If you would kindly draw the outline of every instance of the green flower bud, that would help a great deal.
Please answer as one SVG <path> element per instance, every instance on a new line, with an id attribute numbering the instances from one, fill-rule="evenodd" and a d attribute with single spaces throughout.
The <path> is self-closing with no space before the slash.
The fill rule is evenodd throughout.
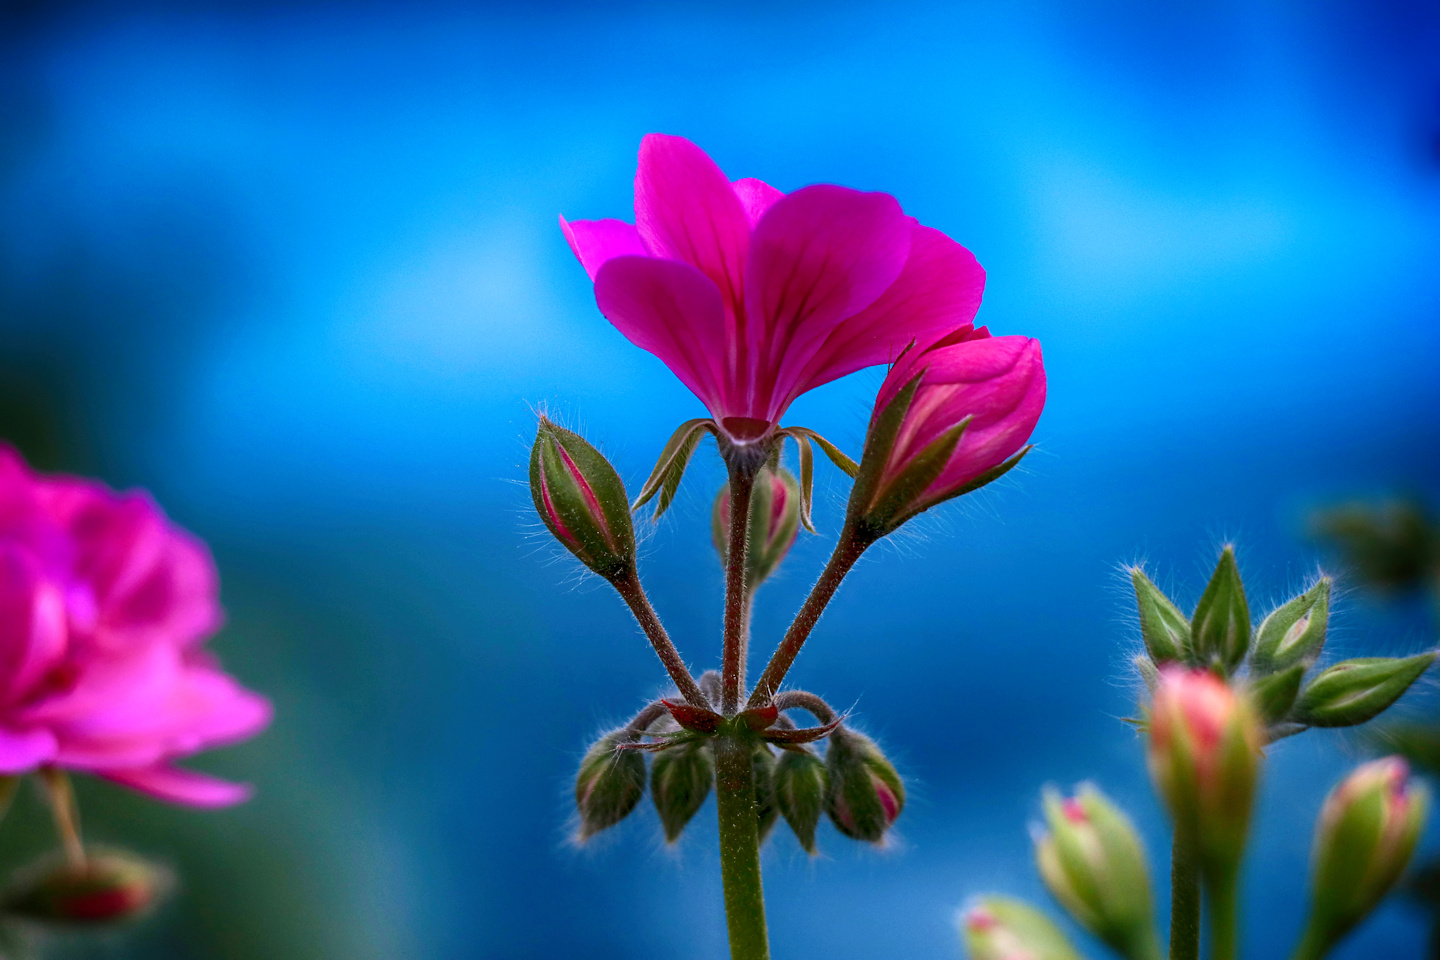
<path id="1" fill-rule="evenodd" d="M 530 461 L 530 487 L 537 512 L 551 533 L 573 554 L 595 573 L 612 580 L 634 568 L 635 543 L 628 500 L 621 478 L 598 450 L 577 434 L 560 427 L 541 416 Z"/>
<path id="2" fill-rule="evenodd" d="M 785 469 L 773 470 L 767 467 L 761 469 L 755 477 L 750 503 L 746 573 L 747 589 L 754 589 L 778 567 L 797 538 L 800 524 L 801 507 L 799 486 L 795 478 Z M 718 493 L 712 512 L 712 537 L 723 566 L 728 554 L 730 503 L 728 483 Z"/>
<path id="3" fill-rule="evenodd" d="M 778 820 L 779 814 L 775 790 L 775 772 L 777 763 L 769 747 L 762 742 L 752 755 L 752 769 L 755 785 L 758 835 L 759 842 L 763 844 L 770 834 Z"/>
<path id="4" fill-rule="evenodd" d="M 1264 740 L 1262 723 L 1246 696 L 1209 671 L 1171 666 L 1161 670 L 1150 716 L 1147 758 L 1153 782 L 1170 809 L 1177 831 L 1194 837 L 1203 872 L 1214 880 L 1225 877 L 1237 868 L 1245 847 Z"/>
<path id="5" fill-rule="evenodd" d="M 667 844 L 676 842 L 691 818 L 699 811 L 710 791 L 715 779 L 715 766 L 711 753 L 702 742 L 694 742 L 657 752 L 652 762 L 651 781 L 652 797 L 663 827 Z"/>
<path id="6" fill-rule="evenodd" d="M 1252 701 L 1266 723 L 1270 724 L 1279 723 L 1287 718 L 1297 698 L 1306 667 L 1302 662 L 1287 668 L 1256 679 L 1249 685 L 1249 693 Z"/>
<path id="7" fill-rule="evenodd" d="M 1081 960 L 1080 956 L 1057 926 L 1039 911 L 1020 901 L 1001 897 L 984 897 L 966 909 L 961 918 L 961 932 L 970 960 Z"/>
<path id="8" fill-rule="evenodd" d="M 775 771 L 775 795 L 778 808 L 793 831 L 802 848 L 813 857 L 817 852 L 815 833 L 822 813 L 826 805 L 828 782 L 825 762 L 807 750 L 782 750 Z"/>
<path id="9" fill-rule="evenodd" d="M 1187 660 L 1189 656 L 1190 638 L 1190 624 L 1184 615 L 1144 573 L 1139 567 L 1132 567 L 1130 573 L 1136 596 L 1142 634 L 1151 661 L 1156 664 Z"/>
<path id="10" fill-rule="evenodd" d="M 1375 717 L 1392 705 L 1433 663 L 1436 654 L 1427 653 L 1405 658 L 1362 658 L 1343 661 L 1321 672 L 1301 692 L 1294 709 L 1294 720 L 1318 727 L 1340 727 L 1358 725 Z"/>
<path id="11" fill-rule="evenodd" d="M 1229 674 L 1243 661 L 1248 651 L 1251 637 L 1251 626 L 1248 606 L 1232 547 L 1227 545 L 1223 550 L 1215 571 L 1191 618 L 1191 638 L 1195 657 L 1203 664 L 1220 663 Z"/>
<path id="12" fill-rule="evenodd" d="M 643 795 L 646 776 L 645 762 L 639 751 L 618 749 L 618 744 L 627 740 L 624 730 L 615 730 L 604 735 L 592 745 L 581 762 L 577 776 L 575 794 L 580 820 L 578 839 L 584 841 L 621 821 L 632 812 Z"/>
<path id="13" fill-rule="evenodd" d="M 1054 791 L 1045 792 L 1044 808 L 1048 831 L 1036 837 L 1036 857 L 1040 873 L 1050 891 L 1077 921 L 1125 957 L 1159 957 L 1159 943 L 1155 931 L 1148 870 L 1142 845 L 1131 821 L 1092 786 L 1084 785 L 1072 798 L 1063 798 Z"/>
<path id="14" fill-rule="evenodd" d="M 1397 883 L 1412 856 L 1427 814 L 1429 795 L 1423 785 L 1408 783 L 1408 768 L 1403 758 L 1388 757 L 1362 765 L 1330 793 L 1318 819 L 1312 854 L 1313 882 L 1311 912 L 1305 935 L 1310 956 L 1320 956 L 1364 918 Z"/>
<path id="15" fill-rule="evenodd" d="M 1270 614 L 1261 624 L 1256 634 L 1256 642 L 1250 660 L 1255 670 L 1264 673 L 1280 670 L 1295 664 L 1311 665 L 1318 658 L 1326 638 L 1331 580 L 1327 577 L 1317 582 L 1311 589 L 1287 602 Z"/>
<path id="16" fill-rule="evenodd" d="M 170 887 L 170 878 L 164 870 L 129 853 L 115 850 L 91 851 L 83 865 L 73 865 L 60 857 L 50 856 L 22 872 L 0 898 L 0 912 L 28 920 L 56 924 L 94 925 L 123 923 L 145 915 Z"/>
<path id="17" fill-rule="evenodd" d="M 827 812 L 835 825 L 846 837 L 879 844 L 903 808 L 905 797 L 903 784 L 897 772 L 871 739 L 842 726 L 830 734 L 826 760 L 828 783 Z"/>

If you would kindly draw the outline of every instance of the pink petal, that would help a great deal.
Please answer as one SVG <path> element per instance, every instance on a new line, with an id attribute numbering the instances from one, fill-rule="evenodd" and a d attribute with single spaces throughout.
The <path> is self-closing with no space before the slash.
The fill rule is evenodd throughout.
<path id="1" fill-rule="evenodd" d="M 739 317 L 744 289 L 743 275 L 751 227 L 739 197 L 721 170 L 700 148 L 684 138 L 651 133 L 642 140 L 635 186 L 636 228 L 651 255 L 688 263 L 710 279 L 719 291 L 728 314 Z"/>
<path id="2" fill-rule="evenodd" d="M 837 327 L 803 373 L 800 385 L 801 393 L 868 366 L 892 361 L 913 341 L 921 348 L 941 334 L 957 332 L 971 324 L 979 308 L 986 276 L 971 252 L 939 231 L 912 223 L 910 254 L 898 278 L 872 304 Z"/>
<path id="3" fill-rule="evenodd" d="M 910 251 L 910 223 L 893 197 L 880 193 L 864 193 L 826 184 L 801 189 L 776 202 L 755 227 L 745 281 L 749 358 L 741 358 L 742 381 L 754 385 L 745 415 L 773 422 L 804 388 L 799 378 L 838 324 L 872 304 L 900 275 Z"/>
<path id="4" fill-rule="evenodd" d="M 591 221 L 582 220 L 567 222 L 562 215 L 559 219 L 560 226 L 572 250 L 593 282 L 603 262 L 618 256 L 632 255 L 645 256 L 646 252 L 635 226 L 617 219 L 606 219 Z"/>
<path id="5" fill-rule="evenodd" d="M 53 759 L 56 752 L 56 740 L 49 731 L 42 729 L 18 731 L 0 728 L 0 774 L 7 775 L 28 772 Z"/>
<path id="6" fill-rule="evenodd" d="M 24 698 L 64 654 L 68 637 L 67 616 L 64 596 L 58 585 L 43 575 L 31 553 L 16 543 L 0 544 L 0 704 L 11 706 Z"/>
<path id="7" fill-rule="evenodd" d="M 751 227 L 755 226 L 772 205 L 784 196 L 783 192 L 758 179 L 752 178 L 743 178 L 734 182 L 732 186 L 741 203 Z"/>
<path id="8" fill-rule="evenodd" d="M 727 354 L 724 313 L 721 297 L 714 284 L 696 269 L 670 260 L 625 256 L 608 260 L 596 276 L 595 287 L 596 301 L 602 313 L 633 343 L 659 357 L 718 417 L 727 415 L 721 375 Z"/>
<path id="9" fill-rule="evenodd" d="M 161 642 L 186 646 L 202 641 L 220 627 L 223 615 L 218 602 L 219 584 L 214 562 L 204 544 L 180 530 L 167 525 L 163 542 L 145 574 L 112 593 L 108 604 L 101 609 L 97 638 L 103 646 L 130 647 L 151 642 Z"/>
<path id="10" fill-rule="evenodd" d="M 121 785 L 162 800 L 182 805 L 206 808 L 215 808 L 235 805 L 248 799 L 254 794 L 251 785 L 233 783 L 196 772 L 167 766 L 156 765 L 149 767 L 95 771 L 98 775 Z"/>

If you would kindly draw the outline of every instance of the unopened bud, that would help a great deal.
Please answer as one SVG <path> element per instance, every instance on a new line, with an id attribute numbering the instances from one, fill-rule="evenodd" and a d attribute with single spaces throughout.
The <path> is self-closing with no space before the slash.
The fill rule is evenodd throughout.
<path id="1" fill-rule="evenodd" d="M 1330 793 L 1318 819 L 1312 853 L 1313 881 L 1311 912 L 1305 938 L 1316 951 L 1305 955 L 1319 956 L 1365 917 L 1397 883 L 1412 856 L 1427 813 L 1429 794 L 1423 785 L 1409 782 L 1407 764 L 1399 757 L 1387 757 L 1360 766 Z"/>
<path id="2" fill-rule="evenodd" d="M 1304 663 L 1298 663 L 1268 675 L 1263 675 L 1251 682 L 1248 689 L 1253 704 L 1267 724 L 1276 724 L 1287 719 L 1296 701 L 1306 667 Z"/>
<path id="3" fill-rule="evenodd" d="M 1080 955 L 1057 926 L 1042 913 L 1022 901 L 998 897 L 983 897 L 967 908 L 960 917 L 961 932 L 970 960 L 1080 960 Z"/>
<path id="4" fill-rule="evenodd" d="M 1186 617 L 1164 593 L 1151 581 L 1138 566 L 1130 570 L 1136 596 L 1142 633 L 1147 653 L 1154 664 L 1187 660 L 1189 654 L 1190 640 L 1190 625 Z"/>
<path id="5" fill-rule="evenodd" d="M 20 874 L 0 899 L 0 912 L 28 920 L 56 924 L 100 924 L 123 923 L 144 915 L 163 895 L 169 885 L 169 875 L 158 867 L 124 851 L 102 850 L 90 852 L 83 864 L 76 865 L 58 857 L 48 857 Z"/>
<path id="6" fill-rule="evenodd" d="M 635 544 L 628 499 L 620 476 L 598 450 L 577 434 L 540 417 L 530 463 L 530 486 L 536 510 L 551 533 L 572 553 L 596 574 L 611 580 L 633 568 Z"/>
<path id="7" fill-rule="evenodd" d="M 1048 830 L 1035 840 L 1038 868 L 1048 888 L 1077 921 L 1125 957 L 1158 957 L 1159 949 L 1154 926 L 1149 878 L 1143 849 L 1131 821 L 1092 786 L 1085 785 L 1073 797 L 1063 798 L 1048 790 L 1043 802 Z"/>
<path id="8" fill-rule="evenodd" d="M 1223 550 L 1215 571 L 1191 618 L 1191 640 L 1195 657 L 1202 663 L 1222 665 L 1228 675 L 1244 660 L 1250 646 L 1251 628 L 1248 606 L 1232 547 L 1227 545 Z"/>
<path id="9" fill-rule="evenodd" d="M 746 579 L 747 589 L 754 589 L 779 566 L 796 539 L 800 524 L 800 491 L 796 479 L 785 469 L 773 470 L 767 467 L 761 469 L 755 477 L 750 501 Z M 727 484 L 718 494 L 712 512 L 712 538 L 723 564 L 728 554 L 730 515 L 730 496 Z"/>
<path id="10" fill-rule="evenodd" d="M 663 827 L 667 844 L 676 842 L 691 818 L 699 811 L 710 791 L 715 779 L 715 765 L 710 751 L 702 742 L 694 742 L 657 752 L 652 762 L 651 781 L 652 797 Z"/>
<path id="11" fill-rule="evenodd" d="M 575 794 L 580 821 L 578 838 L 583 841 L 618 823 L 631 813 L 643 795 L 646 776 L 645 762 L 639 751 L 618 749 L 618 745 L 627 738 L 623 730 L 616 730 L 604 735 L 592 745 L 581 762 L 577 776 Z"/>
<path id="12" fill-rule="evenodd" d="M 1321 672 L 1301 692 L 1294 708 L 1296 721 L 1319 727 L 1338 727 L 1358 725 L 1375 717 L 1392 705 L 1434 662 L 1436 654 L 1427 653 L 1405 658 L 1363 658 L 1343 661 Z"/>
<path id="13" fill-rule="evenodd" d="M 903 808 L 906 793 L 899 775 L 874 742 L 867 737 L 842 726 L 830 734 L 826 760 L 828 782 L 827 811 L 837 829 L 850 838 L 880 844 Z"/>
<path id="14" fill-rule="evenodd" d="M 1279 607 L 1262 622 L 1256 633 L 1255 647 L 1251 656 L 1253 667 L 1262 673 L 1280 670 L 1296 664 L 1311 665 L 1320 654 L 1326 638 L 1331 580 L 1326 576 L 1310 589 Z"/>
<path id="15" fill-rule="evenodd" d="M 775 826 L 779 815 L 775 792 L 775 773 L 777 762 L 769 747 L 762 742 L 752 755 L 752 773 L 754 778 L 757 818 L 757 827 L 759 842 L 763 844 Z"/>
<path id="16" fill-rule="evenodd" d="M 1204 870 L 1213 877 L 1238 866 L 1247 837 L 1263 743 L 1262 723 L 1247 698 L 1210 671 L 1173 666 L 1160 670 L 1160 681 L 1154 696 L 1149 725 L 1148 764 L 1154 785 L 1164 798 L 1175 821 L 1177 831 L 1193 837 Z"/>
<path id="17" fill-rule="evenodd" d="M 775 795 L 778 808 L 791 828 L 802 848 L 812 856 L 817 853 L 816 830 L 826 802 L 828 780 L 824 761 L 807 750 L 782 750 L 775 771 Z"/>

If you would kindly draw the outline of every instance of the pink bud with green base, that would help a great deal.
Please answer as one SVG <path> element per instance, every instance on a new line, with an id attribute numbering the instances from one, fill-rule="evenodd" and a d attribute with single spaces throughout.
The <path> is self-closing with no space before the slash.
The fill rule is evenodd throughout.
<path id="1" fill-rule="evenodd" d="M 1080 956 L 1059 928 L 1041 912 L 1021 901 L 1008 898 L 989 896 L 977 900 L 963 911 L 960 918 L 960 930 L 969 960 L 1081 960 Z"/>
<path id="2" fill-rule="evenodd" d="M 617 472 L 592 444 L 542 416 L 539 421 L 530 461 L 530 487 L 537 512 L 551 533 L 579 560 L 596 573 L 611 581 L 626 576 L 634 567 L 635 543 L 627 495 Z"/>
<path id="3" fill-rule="evenodd" d="M 828 784 L 827 811 L 836 828 L 850 838 L 880 844 L 904 807 L 905 795 L 903 781 L 872 739 L 841 726 L 830 735 L 826 758 Z"/>

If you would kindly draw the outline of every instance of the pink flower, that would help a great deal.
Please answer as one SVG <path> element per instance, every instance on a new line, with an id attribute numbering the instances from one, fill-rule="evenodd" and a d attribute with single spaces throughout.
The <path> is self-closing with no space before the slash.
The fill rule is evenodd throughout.
<path id="1" fill-rule="evenodd" d="M 250 788 L 171 766 L 172 760 L 209 748 L 247 738 L 267 726 L 271 715 L 269 702 L 234 683 L 202 645 L 222 620 L 215 567 L 202 543 L 171 524 L 144 494 L 117 494 L 97 483 L 72 477 L 36 475 L 10 448 L 0 447 L 0 774 L 22 774 L 45 764 L 90 772 L 165 800 L 197 806 L 222 806 L 245 800 Z"/>
<path id="2" fill-rule="evenodd" d="M 924 347 L 909 350 L 892 368 L 878 393 L 871 430 L 897 395 L 918 376 L 919 381 L 885 461 L 871 500 L 872 506 L 892 500 L 884 511 L 900 521 L 966 490 L 1021 449 L 1031 435 L 1045 403 L 1046 379 L 1039 342 L 1024 336 L 991 337 L 987 329 L 964 327 Z M 909 478 L 917 461 L 930 445 L 969 418 L 969 422 L 936 476 L 920 489 L 910 489 Z M 904 478 L 903 491 L 895 482 Z"/>
<path id="3" fill-rule="evenodd" d="M 641 143 L 635 191 L 636 224 L 613 220 L 560 222 L 571 247 L 593 280 L 599 310 L 632 342 L 656 355 L 703 401 L 724 432 L 738 442 L 765 437 L 798 395 L 859 369 L 895 359 L 912 340 L 926 341 L 971 324 L 981 299 L 985 274 L 968 250 L 904 214 L 894 197 L 828 185 L 808 186 L 788 195 L 756 179 L 731 182 L 704 152 L 684 138 L 651 133 Z"/>

